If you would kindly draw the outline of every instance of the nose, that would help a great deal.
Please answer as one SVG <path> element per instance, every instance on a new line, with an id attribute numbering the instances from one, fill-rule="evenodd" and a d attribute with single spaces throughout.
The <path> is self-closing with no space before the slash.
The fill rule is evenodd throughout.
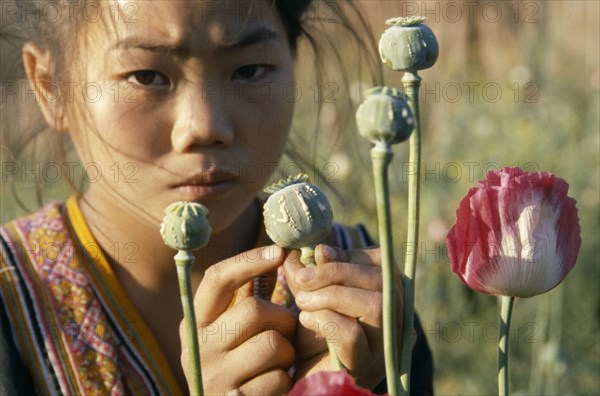
<path id="1" fill-rule="evenodd" d="M 181 153 L 192 151 L 195 147 L 214 146 L 230 146 L 234 140 L 234 131 L 227 112 L 227 103 L 223 101 L 217 91 L 207 95 L 207 90 L 202 88 L 190 87 L 186 92 L 179 95 L 175 108 L 175 119 L 171 138 L 174 150 Z"/>

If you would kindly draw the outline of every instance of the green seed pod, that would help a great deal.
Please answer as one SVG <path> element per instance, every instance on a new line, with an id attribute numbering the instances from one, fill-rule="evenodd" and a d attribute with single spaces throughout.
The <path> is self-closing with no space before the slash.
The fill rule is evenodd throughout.
<path id="1" fill-rule="evenodd" d="M 392 26 L 383 33 L 379 43 L 379 50 L 382 61 L 384 64 L 394 70 L 413 72 L 429 68 L 434 65 L 438 57 L 439 51 L 438 41 L 430 28 L 422 23 L 427 18 L 414 16 L 407 18 L 403 17 L 388 19 L 385 24 Z"/>
<path id="2" fill-rule="evenodd" d="M 174 202 L 165 209 L 166 214 L 161 225 L 160 232 L 164 242 L 168 246 L 174 249 L 188 251 L 199 249 L 206 245 L 210 238 L 212 230 L 207 219 L 208 209 L 199 203 L 191 202 Z"/>
<path id="3" fill-rule="evenodd" d="M 412 111 L 409 106 L 405 95 L 400 91 L 394 88 L 382 87 L 376 87 L 367 91 L 367 97 L 359 107 L 356 113 L 356 121 L 359 132 L 362 136 L 376 144 L 381 143 L 387 145 L 401 142 L 409 138 L 414 128 L 414 119 Z"/>
<path id="4" fill-rule="evenodd" d="M 268 187 L 265 191 L 272 194 L 264 205 L 264 218 L 267 235 L 280 247 L 300 249 L 305 248 L 314 248 L 330 231 L 332 227 L 333 215 L 331 207 L 325 194 L 315 186 L 306 182 L 308 175 L 300 174 Z"/>

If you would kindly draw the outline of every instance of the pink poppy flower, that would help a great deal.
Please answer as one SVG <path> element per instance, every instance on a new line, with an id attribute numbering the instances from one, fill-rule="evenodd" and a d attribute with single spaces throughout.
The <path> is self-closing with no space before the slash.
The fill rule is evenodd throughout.
<path id="1" fill-rule="evenodd" d="M 520 297 L 529 297 L 546 292 L 558 285 L 575 265 L 581 243 L 580 230 L 575 200 L 567 196 L 568 185 L 564 180 L 546 172 L 526 172 L 518 168 L 504 168 L 488 173 L 478 187 L 470 189 L 457 211 L 457 219 L 446 239 L 452 269 L 466 285 L 482 293 Z"/>
<path id="2" fill-rule="evenodd" d="M 342 370 L 340 371 L 324 371 L 313 374 L 298 381 L 290 391 L 287 396 L 333 396 L 337 395 L 350 396 L 375 396 L 369 390 L 360 387 L 355 384 L 354 378 L 346 372 Z"/>

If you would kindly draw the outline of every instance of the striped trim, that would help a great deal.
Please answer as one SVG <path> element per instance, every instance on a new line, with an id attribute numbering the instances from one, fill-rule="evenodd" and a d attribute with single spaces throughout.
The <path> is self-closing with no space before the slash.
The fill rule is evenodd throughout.
<path id="1" fill-rule="evenodd" d="M 97 296 L 101 301 L 115 328 L 120 333 L 122 345 L 127 350 L 131 365 L 153 377 L 156 383 L 146 381 L 146 385 L 157 394 L 183 394 L 170 367 L 158 343 L 141 315 L 133 305 L 117 279 L 108 262 L 91 233 L 78 206 L 77 196 L 72 196 L 66 202 L 67 218 L 77 244 L 85 256 L 88 271 L 92 278 L 92 283 Z"/>
<path id="2" fill-rule="evenodd" d="M 61 363 L 68 361 L 68 357 L 59 345 L 62 341 L 62 337 L 58 331 L 55 313 L 49 295 L 38 276 L 36 271 L 32 264 L 36 262 L 40 255 L 40 246 L 32 247 L 25 236 L 27 232 L 18 221 L 1 228 L 1 235 L 11 249 L 6 257 L 6 262 L 12 262 L 14 270 L 12 272 L 15 276 L 11 282 L 6 285 L 3 278 L 2 297 L 11 323 L 22 330 L 16 337 L 17 347 L 27 365 L 32 368 L 31 372 L 38 390 L 43 393 L 58 394 L 73 394 L 74 386 L 73 380 L 66 377 L 73 374 L 72 370 L 64 370 Z"/>
<path id="3" fill-rule="evenodd" d="M 0 227 L 1 256 L 0 265 L 0 300 L 11 324 L 10 331 L 18 352 L 30 372 L 38 393 L 53 395 L 90 394 L 183 394 L 158 343 L 142 317 L 127 296 L 86 224 L 78 205 L 77 196 L 71 196 L 64 206 L 52 202 L 30 217 L 17 220 Z M 335 224 L 332 233 L 333 243 L 346 250 L 367 246 L 371 240 L 362 226 L 350 227 Z M 281 270 L 273 300 L 293 307 L 293 299 Z M 263 246 L 270 242 L 261 226 L 256 245 Z"/>
<path id="4" fill-rule="evenodd" d="M 356 227 L 358 233 L 360 238 L 360 243 L 362 247 L 368 247 L 376 245 L 375 241 L 373 240 L 367 231 L 364 225 L 360 224 L 359 223 Z"/>
<path id="5" fill-rule="evenodd" d="M 351 227 L 336 223 L 334 223 L 333 228 L 334 238 L 336 246 L 344 250 L 349 250 L 363 248 L 375 245 L 375 244 L 363 225 L 359 224 L 354 227 Z"/>
<path id="6" fill-rule="evenodd" d="M 11 324 L 11 335 L 16 347 L 30 373 L 37 393 L 53 395 L 90 394 L 183 394 L 158 344 L 150 331 L 114 276 L 108 263 L 84 222 L 75 196 L 69 199 L 64 207 L 57 203 L 49 204 L 30 217 L 16 220 L 1 227 L 0 299 Z"/>
<path id="7" fill-rule="evenodd" d="M 39 322 L 33 314 L 34 310 L 32 301 L 28 293 L 23 291 L 24 286 L 19 269 L 11 258 L 18 259 L 19 255 L 14 247 L 18 246 L 12 239 L 6 229 L 2 228 L 0 234 L 2 256 L 0 262 L 0 299 L 10 320 L 11 333 L 16 341 L 15 345 L 27 366 L 33 367 L 32 376 L 36 386 L 36 391 L 41 394 L 57 395 L 59 387 L 54 374 L 49 369 L 48 357 L 44 349 L 40 348 L 43 343 L 44 338 L 39 327 L 32 324 Z"/>

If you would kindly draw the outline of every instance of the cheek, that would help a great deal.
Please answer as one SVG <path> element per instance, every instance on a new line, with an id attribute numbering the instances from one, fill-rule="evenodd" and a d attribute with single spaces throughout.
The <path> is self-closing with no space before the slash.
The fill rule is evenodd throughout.
<path id="1" fill-rule="evenodd" d="M 293 107 L 287 106 L 281 106 L 272 109 L 262 114 L 259 125 L 254 136 L 260 145 L 273 150 L 282 149 L 288 139 L 291 123 L 293 111 Z"/>
<path id="2" fill-rule="evenodd" d="M 282 95 L 285 90 L 283 88 L 275 91 L 264 99 L 259 102 L 252 104 L 244 114 L 240 118 L 238 124 L 245 132 L 241 133 L 239 138 L 245 140 L 249 140 L 249 144 L 254 147 L 260 152 L 268 151 L 270 159 L 274 157 L 278 160 L 289 135 L 294 109 L 294 104 L 293 97 L 288 100 Z M 293 82 L 289 86 L 293 87 Z"/>
<path id="3" fill-rule="evenodd" d="M 95 103 L 87 105 L 86 111 L 89 116 L 83 131 L 90 131 L 94 133 L 84 133 L 95 153 L 94 144 L 102 144 L 113 155 L 133 160 L 143 161 L 161 156 L 170 146 L 168 134 L 160 133 L 167 129 L 166 120 L 158 111 L 153 113 L 153 117 L 148 117 L 148 109 L 140 103 L 129 103 L 110 97 L 104 97 Z M 107 87 L 107 92 L 111 92 Z"/>
<path id="4" fill-rule="evenodd" d="M 250 110 L 238 113 L 239 117 L 236 127 L 236 147 L 234 151 L 240 154 L 228 159 L 239 174 L 241 180 L 248 195 L 253 197 L 261 191 L 264 186 L 273 183 L 273 175 L 281 158 L 289 133 L 294 107 L 293 102 L 281 102 L 258 107 L 252 106 Z"/>
<path id="5" fill-rule="evenodd" d="M 293 106 L 287 105 L 272 108 L 262 114 L 256 128 L 248 134 L 246 138 L 250 140 L 248 146 L 249 167 L 256 167 L 262 170 L 259 180 L 260 188 L 270 179 L 281 158 L 283 151 L 288 139 L 293 111 Z"/>

